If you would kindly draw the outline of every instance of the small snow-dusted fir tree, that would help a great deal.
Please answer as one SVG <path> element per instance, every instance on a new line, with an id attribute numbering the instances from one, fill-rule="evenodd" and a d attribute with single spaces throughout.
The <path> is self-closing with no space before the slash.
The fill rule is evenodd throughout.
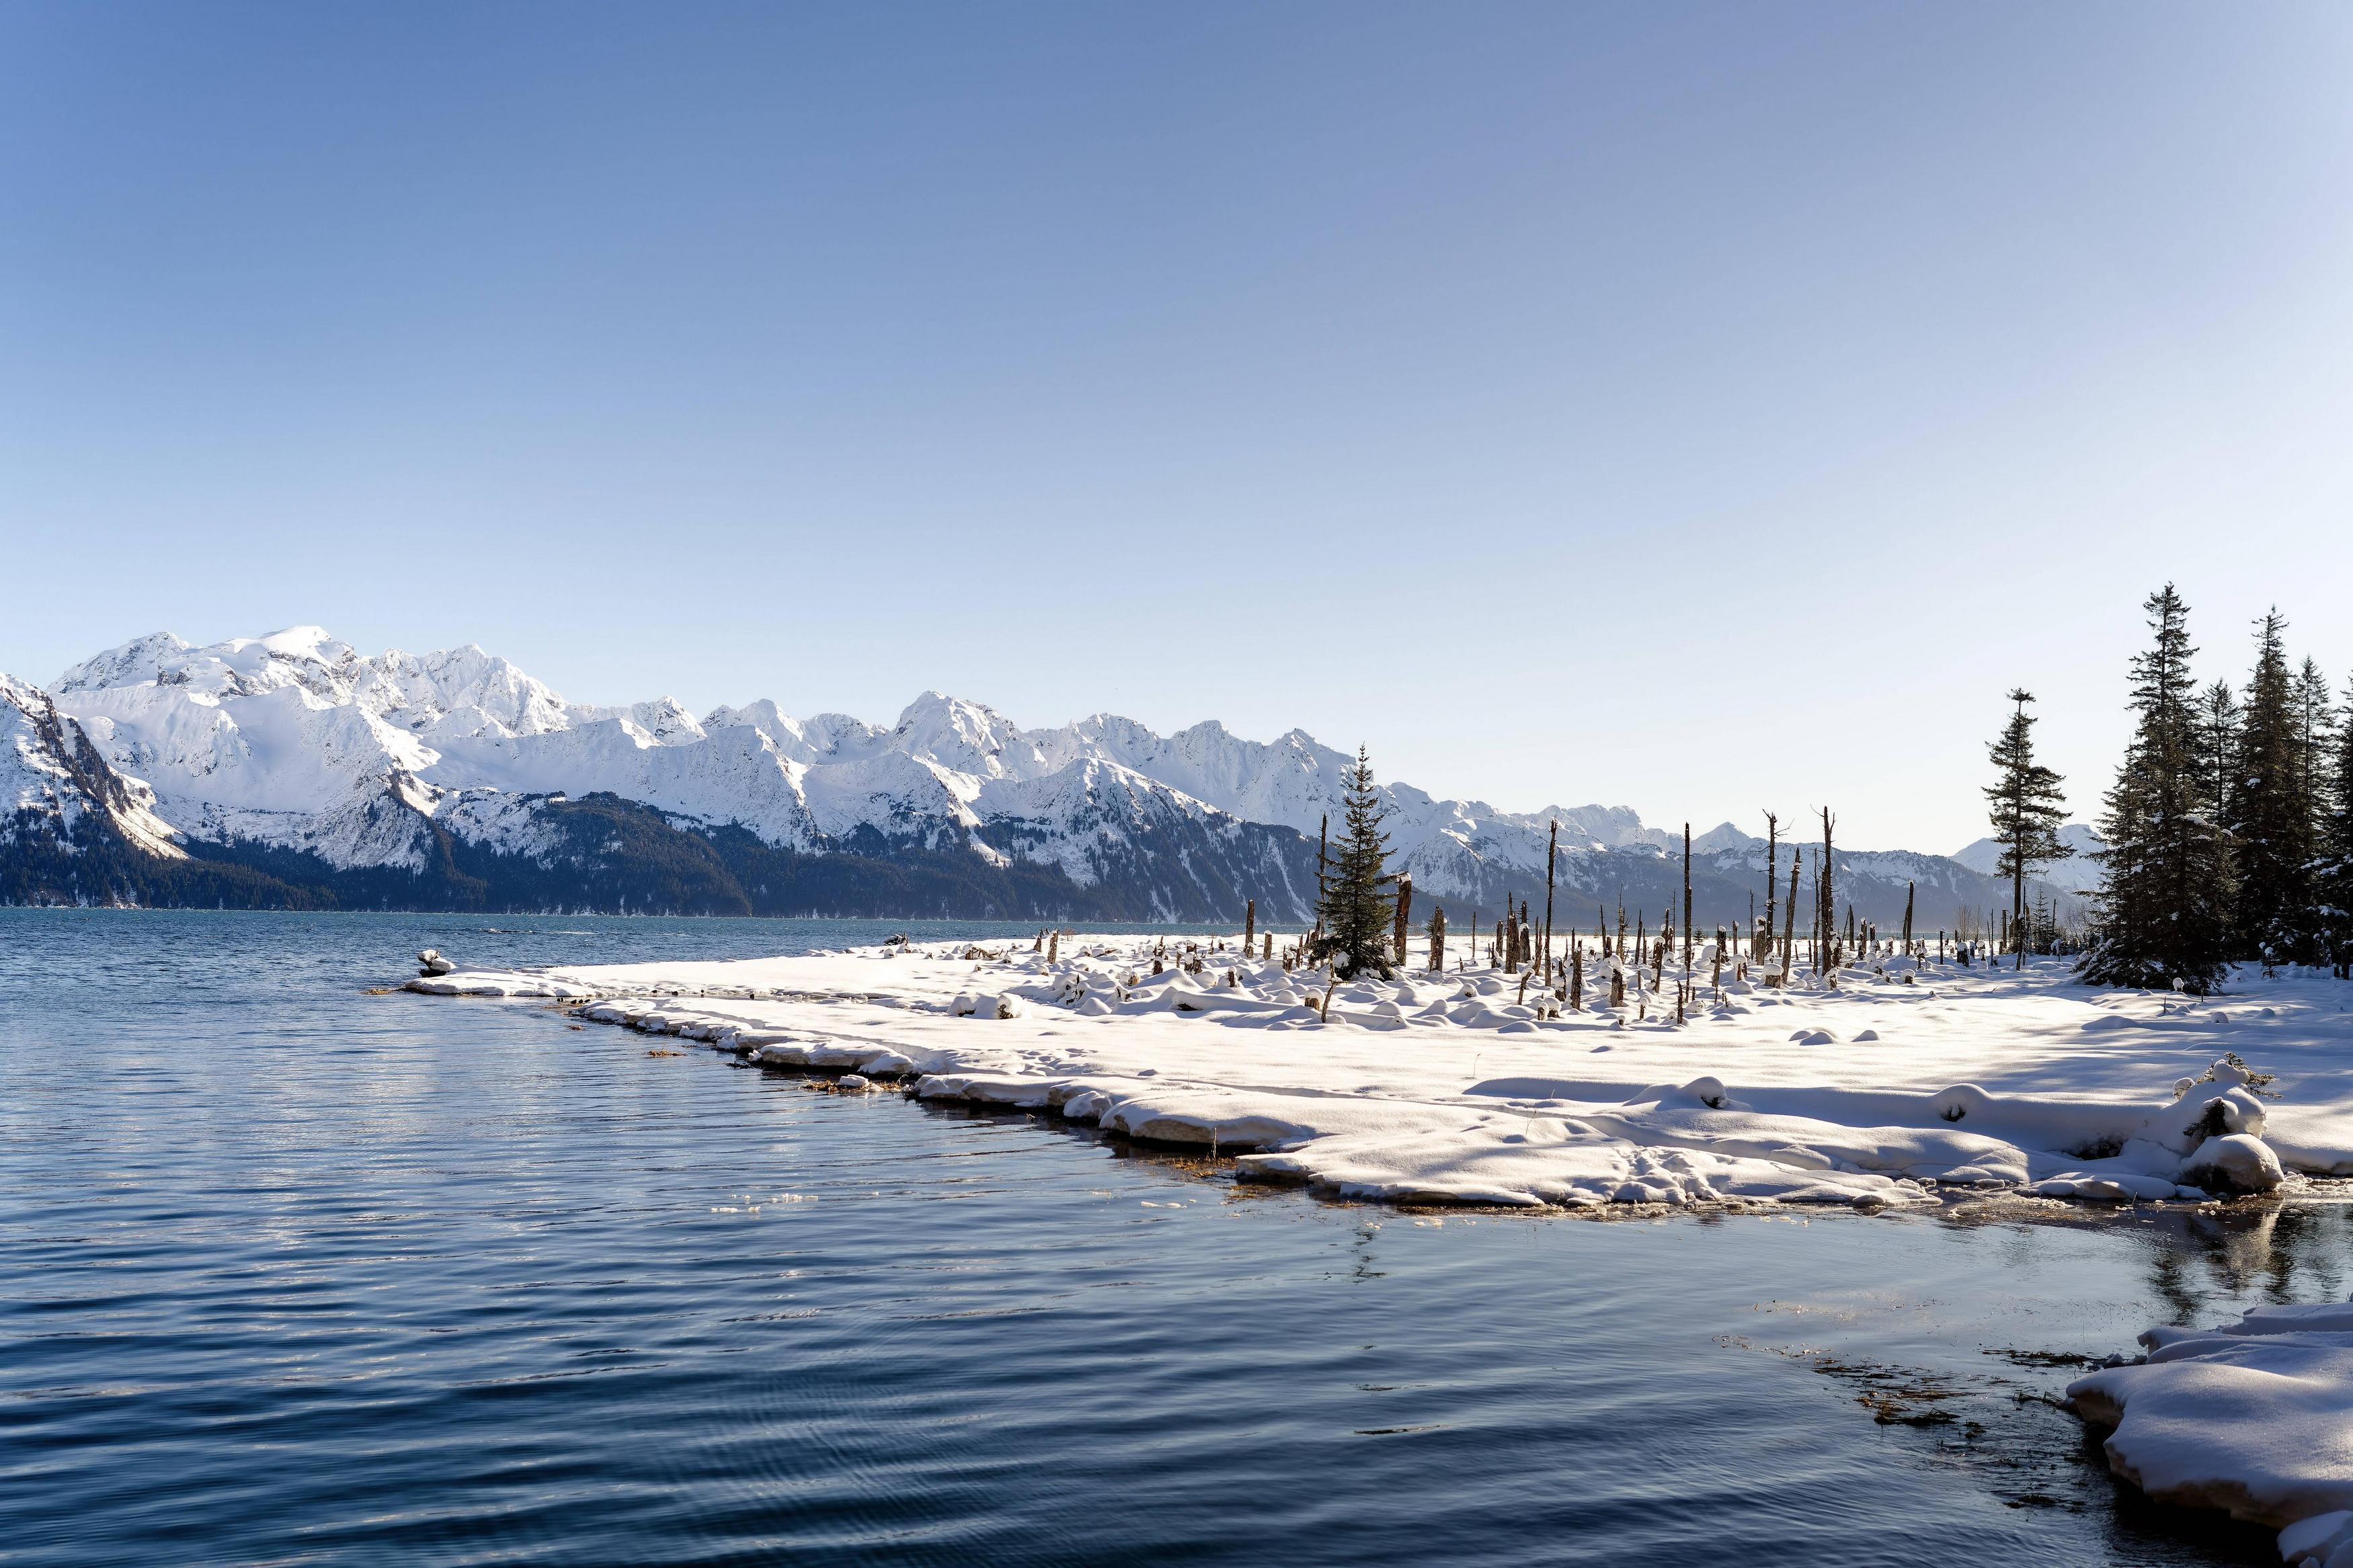
<path id="1" fill-rule="evenodd" d="M 2283 645 L 2284 619 L 2274 609 L 2259 623 L 2257 659 L 2247 688 L 2230 827 L 2233 837 L 2239 875 L 2234 928 L 2238 952 L 2270 964 L 2310 957 L 2312 826 L 2316 813 L 2306 787 L 2306 753 L 2296 692 Z"/>
<path id="2" fill-rule="evenodd" d="M 2012 928 L 2020 931 L 2026 912 L 2025 880 L 2034 866 L 2066 858 L 2070 852 L 2058 835 L 2065 816 L 2061 775 L 2035 761 L 2031 732 L 2035 721 L 2025 710 L 2035 699 L 2021 688 L 2006 694 L 2015 709 L 2000 739 L 1989 746 L 1989 757 L 1999 773 L 1997 784 L 1987 788 L 1994 841 L 2003 847 L 1997 861 L 1997 874 L 2008 876 L 2013 882 Z M 2029 944 L 2020 941 L 2021 960 Z"/>
<path id="3" fill-rule="evenodd" d="M 1381 828 L 1386 814 L 1375 786 L 1367 753 L 1360 747 L 1359 757 L 1345 778 L 1344 823 L 1318 910 L 1321 935 L 1310 952 L 1314 963 L 1332 962 L 1338 978 L 1375 975 L 1386 979 L 1394 974 L 1390 953 L 1394 902 L 1388 889 L 1396 879 L 1384 869 L 1388 842 Z"/>
<path id="4" fill-rule="evenodd" d="M 2105 796 L 2102 832 L 2107 845 L 2097 927 L 2082 972 L 2094 984 L 2180 989 L 2202 995 L 2217 986 L 2227 968 L 2232 901 L 2232 866 L 2225 832 L 2205 811 L 2196 767 L 2198 747 L 2186 605 L 2170 583 L 2146 601 L 2155 645 L 2132 661 L 2136 731 L 2116 783 Z"/>

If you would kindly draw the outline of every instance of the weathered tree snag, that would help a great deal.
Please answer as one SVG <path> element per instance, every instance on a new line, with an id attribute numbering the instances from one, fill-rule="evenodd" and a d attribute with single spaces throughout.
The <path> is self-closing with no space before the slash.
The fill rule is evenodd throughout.
<path id="1" fill-rule="evenodd" d="M 1441 905 L 1434 908 L 1428 930 L 1430 951 L 1430 969 L 1431 973 L 1442 973 L 1444 966 L 1444 948 L 1446 931 L 1446 921 Z"/>
<path id="2" fill-rule="evenodd" d="M 1555 874 L 1557 847 L 1557 822 L 1556 818 L 1550 825 L 1547 853 L 1546 916 L 1544 925 L 1544 972 L 1546 984 L 1550 984 L 1552 976 L 1552 949 Z"/>
<path id="3" fill-rule="evenodd" d="M 1400 875 L 1398 885 L 1394 916 L 1393 942 L 1396 963 L 1401 967 L 1406 963 L 1409 914 L 1412 893 L 1412 881 L 1409 874 Z"/>
<path id="4" fill-rule="evenodd" d="M 1246 900 L 1245 930 L 1243 936 L 1243 950 L 1246 957 L 1255 943 L 1255 898 Z"/>
<path id="5" fill-rule="evenodd" d="M 1320 818 L 1318 861 L 1318 893 L 1314 924 L 1312 940 L 1320 939 L 1323 930 L 1325 905 L 1327 900 L 1328 858 L 1328 811 Z"/>
<path id="6" fill-rule="evenodd" d="M 1786 987 L 1794 955 L 1793 940 L 1794 916 L 1799 879 L 1799 867 L 1803 853 L 1793 849 L 1788 896 L 1784 908 L 1779 973 L 1776 986 Z"/>
<path id="7" fill-rule="evenodd" d="M 1687 821 L 1683 827 L 1683 899 L 1682 914 L 1683 931 L 1683 960 L 1687 971 L 1693 955 L 1692 838 L 1690 826 Z"/>
<path id="8" fill-rule="evenodd" d="M 1819 927 L 1825 945 L 1835 940 L 1835 918 L 1834 860 L 1832 851 L 1832 834 L 1833 817 L 1825 806 L 1821 811 L 1824 841 L 1821 861 L 1817 872 L 1820 900 L 1821 919 Z M 1826 952 L 1821 956 L 1830 957 Z"/>

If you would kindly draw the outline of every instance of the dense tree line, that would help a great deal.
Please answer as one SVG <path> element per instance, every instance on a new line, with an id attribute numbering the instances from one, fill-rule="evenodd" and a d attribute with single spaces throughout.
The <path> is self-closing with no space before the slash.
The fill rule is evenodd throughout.
<path id="1" fill-rule="evenodd" d="M 2107 847 L 2097 932 L 2084 972 L 2097 984 L 2211 991 L 2233 962 L 2327 966 L 2345 978 L 2353 963 L 2353 687 L 2339 704 L 2314 660 L 2291 667 L 2283 617 L 2274 610 L 2258 624 L 2253 668 L 2240 691 L 2219 680 L 2200 690 L 2191 676 L 2189 608 L 2169 583 L 2145 601 L 2154 641 L 2132 663 L 2135 733 L 2105 804 L 2102 830 Z"/>

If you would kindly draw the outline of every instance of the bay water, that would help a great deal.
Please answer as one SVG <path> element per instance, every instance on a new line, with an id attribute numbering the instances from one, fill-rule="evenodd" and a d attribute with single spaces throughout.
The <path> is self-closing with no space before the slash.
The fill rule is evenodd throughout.
<path id="1" fill-rule="evenodd" d="M 939 923 L 0 910 L 0 1563 L 2250 1563 L 2272 1561 L 2269 1532 L 2152 1505 L 2116 1481 L 2056 1395 L 2084 1357 L 2124 1349 L 2151 1321 L 2221 1321 L 2257 1301 L 2343 1299 L 2353 1256 L 2346 1207 L 2312 1199 L 2215 1210 L 2053 1211 L 1994 1202 L 1924 1214 L 1592 1219 L 1336 1205 L 1232 1181 L 1229 1163 L 1151 1152 L 1049 1120 L 815 1092 L 809 1081 L 522 1004 L 389 994 L 425 945 L 482 964 L 749 956 L 912 935 L 1028 936 L 1028 928 Z"/>

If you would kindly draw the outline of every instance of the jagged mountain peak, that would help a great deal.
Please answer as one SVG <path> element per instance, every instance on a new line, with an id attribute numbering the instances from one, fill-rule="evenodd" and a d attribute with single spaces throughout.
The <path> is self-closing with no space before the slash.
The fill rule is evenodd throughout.
<path id="1" fill-rule="evenodd" d="M 1034 778 L 1048 771 L 1048 761 L 1036 742 L 1004 716 L 981 704 L 933 690 L 923 693 L 902 711 L 892 731 L 900 746 L 912 755 L 978 778 Z"/>
<path id="2" fill-rule="evenodd" d="M 772 852 L 802 858 L 961 855 L 954 877 L 1053 875 L 1132 910 L 1223 909 L 1264 893 L 1268 913 L 1312 888 L 1315 835 L 1327 817 L 1335 821 L 1353 756 L 1295 727 L 1269 741 L 1247 740 L 1209 718 L 1167 734 L 1109 711 L 1050 729 L 1025 730 L 985 703 L 925 690 L 887 727 L 838 713 L 797 720 L 767 699 L 696 717 L 670 698 L 612 707 L 571 702 L 506 659 L 470 644 L 429 653 L 362 655 L 318 626 L 196 647 L 166 631 L 77 664 L 58 683 L 57 706 L 111 770 L 153 783 L 158 818 L 210 845 L 253 844 L 315 858 L 332 867 L 421 874 L 456 843 L 499 855 L 543 856 L 563 842 L 593 858 L 631 835 L 737 832 Z M 1443 799 L 1394 779 L 1381 783 L 1392 849 L 1423 897 L 1489 910 L 1546 881 L 1546 847 L 1557 823 L 1564 885 L 1614 898 L 1667 875 L 1683 834 L 1647 826 L 1631 808 L 1594 805 L 1511 813 L 1477 800 Z M 1851 861 L 1860 884 L 1889 879 L 1899 901 L 1907 878 L 1974 899 L 1971 874 L 1948 862 L 1901 857 Z M 1746 885 L 1760 842 L 1725 823 L 1694 840 L 1716 879 Z"/>
<path id="3" fill-rule="evenodd" d="M 199 647 L 168 631 L 149 634 L 69 668 L 49 689 L 56 695 L 148 684 L 181 686 L 208 695 L 232 690 L 241 695 L 288 684 L 313 686 L 332 681 L 327 673 L 356 660 L 356 652 L 316 626 L 298 626 L 260 637 L 236 638 Z"/>

